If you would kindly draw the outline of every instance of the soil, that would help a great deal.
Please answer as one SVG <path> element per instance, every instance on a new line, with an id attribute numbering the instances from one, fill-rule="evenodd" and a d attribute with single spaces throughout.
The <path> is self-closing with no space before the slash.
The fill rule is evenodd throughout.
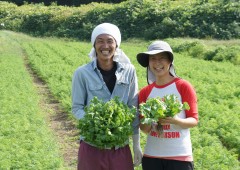
<path id="1" fill-rule="evenodd" d="M 46 119 L 49 125 L 52 130 L 53 134 L 56 138 L 57 143 L 58 141 L 60 152 L 64 160 L 64 169 L 70 169 L 68 170 L 76 169 L 77 165 L 77 156 L 79 144 L 79 132 L 76 127 L 77 127 L 72 118 L 70 118 L 69 113 L 65 112 L 62 108 L 60 103 L 56 100 L 54 98 L 49 89 L 42 79 L 37 76 L 33 71 L 28 63 L 26 59 L 25 60 L 25 64 L 28 71 L 32 77 L 33 79 L 34 86 L 36 86 L 37 91 L 40 97 L 40 102 L 39 104 L 41 108 L 45 114 Z"/>

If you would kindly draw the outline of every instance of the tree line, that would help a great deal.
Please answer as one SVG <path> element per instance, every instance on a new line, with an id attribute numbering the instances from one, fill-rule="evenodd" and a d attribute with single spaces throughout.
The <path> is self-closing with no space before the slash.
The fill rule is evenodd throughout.
<path id="1" fill-rule="evenodd" d="M 8 2 L 14 3 L 20 6 L 20 5 L 33 3 L 33 4 L 42 3 L 47 6 L 52 5 L 50 4 L 54 3 L 58 5 L 67 6 L 77 6 L 85 4 L 88 4 L 94 2 L 111 3 L 120 3 L 124 1 L 127 1 L 125 0 L 4 0 Z"/>

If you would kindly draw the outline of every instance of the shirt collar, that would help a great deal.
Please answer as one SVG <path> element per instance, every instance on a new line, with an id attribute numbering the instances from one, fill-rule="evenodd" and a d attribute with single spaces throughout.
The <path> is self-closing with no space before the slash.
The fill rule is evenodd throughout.
<path id="1" fill-rule="evenodd" d="M 115 61 L 117 64 L 117 71 L 121 71 L 120 70 L 124 69 L 123 63 L 122 63 Z M 97 59 L 94 59 L 92 62 L 93 71 L 94 70 L 98 69 L 97 68 Z"/>

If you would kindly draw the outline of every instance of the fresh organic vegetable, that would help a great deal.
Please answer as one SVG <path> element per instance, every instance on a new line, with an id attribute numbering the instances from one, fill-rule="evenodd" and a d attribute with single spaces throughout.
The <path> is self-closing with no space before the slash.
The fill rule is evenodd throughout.
<path id="1" fill-rule="evenodd" d="M 183 104 L 178 100 L 177 96 L 172 94 L 173 95 L 167 95 L 162 98 L 164 99 L 162 99 L 159 97 L 154 98 L 150 98 L 144 103 L 140 104 L 140 106 L 141 120 L 140 120 L 142 124 L 147 124 L 158 123 L 159 119 L 167 117 L 173 117 L 177 114 L 183 110 L 189 110 L 190 108 L 187 102 L 184 102 Z M 161 126 L 162 125 L 158 124 L 158 130 L 162 131 Z"/>
<path id="2" fill-rule="evenodd" d="M 163 101 L 167 107 L 166 108 L 165 116 L 168 117 L 173 117 L 177 114 L 181 112 L 183 110 L 189 110 L 190 108 L 189 104 L 186 102 L 185 102 L 182 104 L 178 99 L 176 95 L 166 95 L 165 97 L 164 95 Z"/>
<path id="3" fill-rule="evenodd" d="M 91 100 L 91 104 L 84 109 L 86 114 L 85 114 L 84 118 L 79 120 L 79 125 L 80 133 L 84 138 L 85 141 L 90 143 L 101 149 L 114 147 L 115 145 L 120 147 L 125 145 L 129 137 L 132 133 L 132 123 L 135 116 L 136 111 L 136 107 L 129 108 L 127 105 L 120 101 L 118 97 L 115 97 L 108 102 L 104 102 L 100 100 L 96 97 Z"/>
<path id="4" fill-rule="evenodd" d="M 140 120 L 142 124 L 150 124 L 156 122 L 161 118 L 164 118 L 165 116 L 166 109 L 166 105 L 159 96 L 155 98 L 150 98 L 145 102 L 147 103 L 141 103 L 140 106 L 139 105 L 141 119 Z"/>

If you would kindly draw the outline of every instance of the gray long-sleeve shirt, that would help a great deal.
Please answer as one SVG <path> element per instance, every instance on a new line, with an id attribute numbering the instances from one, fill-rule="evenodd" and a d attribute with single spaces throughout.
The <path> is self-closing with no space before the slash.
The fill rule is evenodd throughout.
<path id="1" fill-rule="evenodd" d="M 85 114 L 84 107 L 89 105 L 91 100 L 96 96 L 100 99 L 106 102 L 113 98 L 115 96 L 119 96 L 119 99 L 130 107 L 134 106 L 137 107 L 138 101 L 138 86 L 136 72 L 134 66 L 131 64 L 117 63 L 116 77 L 116 83 L 113 90 L 111 94 L 107 87 L 100 72 L 97 67 L 97 61 L 95 60 L 87 64 L 79 67 L 74 73 L 72 83 L 72 112 L 77 119 L 83 118 Z M 136 112 L 136 117 L 133 123 L 134 134 L 139 134 L 139 124 L 138 115 Z"/>

